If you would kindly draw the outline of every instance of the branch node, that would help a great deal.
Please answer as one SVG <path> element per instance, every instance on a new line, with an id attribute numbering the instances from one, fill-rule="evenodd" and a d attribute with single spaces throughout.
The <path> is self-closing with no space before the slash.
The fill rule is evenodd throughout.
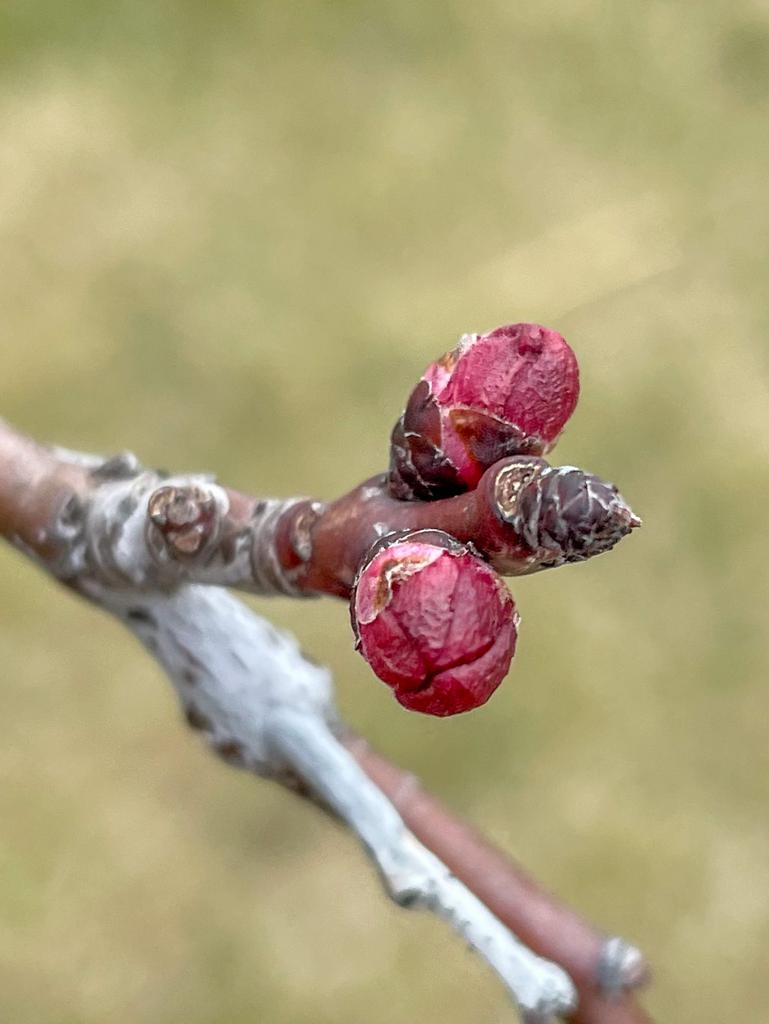
<path id="1" fill-rule="evenodd" d="M 200 555 L 203 550 L 213 548 L 217 542 L 221 517 L 217 500 L 210 490 L 198 484 L 181 485 L 171 485 L 160 487 L 149 497 L 147 539 L 151 550 L 157 555 L 164 550 L 173 558 L 182 559 Z"/>
<path id="2" fill-rule="evenodd" d="M 297 585 L 296 578 L 299 572 L 295 569 L 288 569 L 283 565 L 278 553 L 278 533 L 285 513 L 295 505 L 306 506 L 296 515 L 290 539 L 291 547 L 302 565 L 312 557 L 311 528 L 326 506 L 318 502 L 311 502 L 303 498 L 285 500 L 269 499 L 259 502 L 255 509 L 252 528 L 251 563 L 252 576 L 258 590 L 263 593 L 291 596 L 310 596 Z"/>

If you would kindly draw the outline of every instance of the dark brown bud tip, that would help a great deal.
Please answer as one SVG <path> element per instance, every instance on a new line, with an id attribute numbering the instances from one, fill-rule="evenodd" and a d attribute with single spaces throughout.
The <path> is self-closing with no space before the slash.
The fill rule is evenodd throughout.
<path id="1" fill-rule="evenodd" d="M 574 467 L 551 467 L 542 459 L 516 458 L 501 470 L 496 480 L 496 499 L 500 516 L 512 525 L 535 554 L 538 569 L 586 559 L 609 550 L 634 529 L 641 525 L 641 519 L 635 514 L 614 485 Z"/>

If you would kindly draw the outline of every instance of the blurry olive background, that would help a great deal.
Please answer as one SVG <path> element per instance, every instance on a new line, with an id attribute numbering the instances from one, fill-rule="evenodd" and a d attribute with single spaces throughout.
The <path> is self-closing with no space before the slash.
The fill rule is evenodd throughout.
<path id="1" fill-rule="evenodd" d="M 556 454 L 618 482 L 647 525 L 608 557 L 513 584 L 524 625 L 511 676 L 484 710 L 444 722 L 403 713 L 354 652 L 343 604 L 254 601 L 334 670 L 343 714 L 592 918 L 640 943 L 657 971 L 648 1004 L 662 1019 L 703 1024 L 763 1019 L 769 1006 L 769 766 L 766 530 L 769 347 L 767 340 L 769 13 L 764 3 L 434 2 L 69 2 L 6 2 L 0 20 L 0 384 L 3 415 L 39 438 L 106 453 L 130 447 L 151 465 L 215 471 L 230 484 L 262 494 L 333 496 L 385 464 L 388 432 L 419 372 L 463 332 L 528 318 L 562 330 L 580 356 L 584 398 Z M 17 1024 L 287 1024 L 508 1021 L 515 1017 L 497 980 L 435 920 L 391 908 L 354 841 L 300 802 L 217 763 L 187 731 L 163 676 L 129 636 L 4 548 L 0 553 L 0 1019 Z"/>

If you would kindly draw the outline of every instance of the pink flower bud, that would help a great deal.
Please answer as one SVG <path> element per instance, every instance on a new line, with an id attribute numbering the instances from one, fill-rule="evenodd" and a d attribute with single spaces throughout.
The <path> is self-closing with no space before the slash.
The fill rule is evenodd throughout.
<path id="1" fill-rule="evenodd" d="M 515 648 L 519 618 L 511 595 L 495 571 L 466 547 L 440 531 L 422 530 L 379 544 L 358 574 L 352 595 L 351 612 L 359 649 L 378 677 L 391 686 L 398 701 L 406 708 L 437 716 L 448 716 L 473 709 L 485 703 L 507 673 Z"/>
<path id="2" fill-rule="evenodd" d="M 579 396 L 579 373 L 575 355 L 559 333 L 534 324 L 516 324 L 500 327 L 484 335 L 464 335 L 458 346 L 428 368 L 411 395 L 404 413 L 392 432 L 391 447 L 390 489 L 394 496 L 406 500 L 433 500 L 474 488 L 485 470 L 503 457 L 521 454 L 541 455 L 553 447 L 575 407 Z"/>

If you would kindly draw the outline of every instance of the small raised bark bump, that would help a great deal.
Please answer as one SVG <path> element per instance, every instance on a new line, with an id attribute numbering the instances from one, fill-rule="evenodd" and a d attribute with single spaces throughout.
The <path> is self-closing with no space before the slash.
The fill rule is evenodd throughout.
<path id="1" fill-rule="evenodd" d="M 209 488 L 194 483 L 182 486 L 174 485 L 163 486 L 153 492 L 148 501 L 148 516 L 150 536 L 154 540 L 161 540 L 171 557 L 184 558 L 196 555 L 206 548 L 213 547 L 217 541 L 220 518 L 218 503 Z"/>

